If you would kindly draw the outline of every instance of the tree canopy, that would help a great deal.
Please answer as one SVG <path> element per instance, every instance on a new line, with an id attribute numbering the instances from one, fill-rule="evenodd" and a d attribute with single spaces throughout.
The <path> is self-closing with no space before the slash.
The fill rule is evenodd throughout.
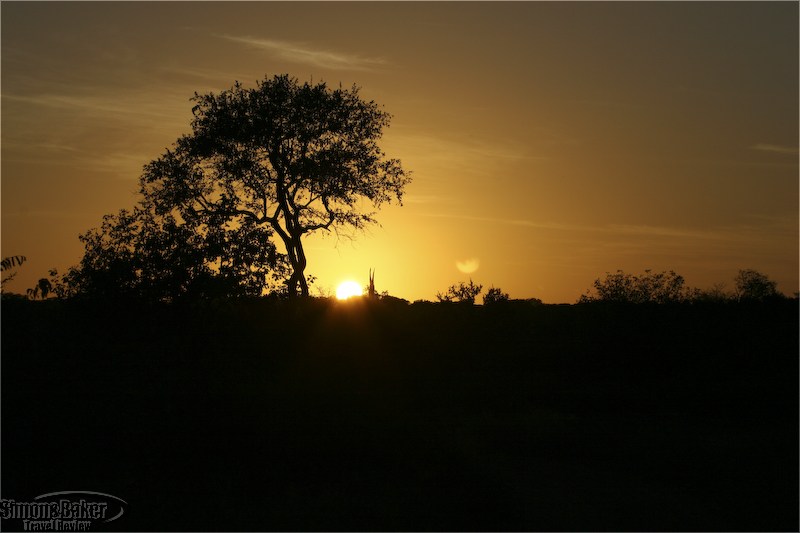
<path id="1" fill-rule="evenodd" d="M 270 230 L 243 219 L 234 227 L 194 219 L 180 221 L 170 213 L 159 215 L 144 202 L 130 210 L 121 210 L 117 215 L 106 215 L 100 228 L 91 229 L 79 237 L 86 250 L 79 266 L 71 269 L 61 278 L 53 271 L 56 292 L 66 295 L 88 295 L 98 297 L 128 297 L 152 300 L 172 300 L 183 297 L 222 297 L 259 295 L 281 274 L 282 258 L 269 238 Z"/>
<path id="2" fill-rule="evenodd" d="M 765 301 L 785 298 L 783 294 L 777 290 L 777 283 L 764 274 L 751 269 L 739 270 L 735 280 L 735 291 L 731 293 L 726 292 L 723 284 L 717 284 L 708 290 L 686 287 L 684 278 L 673 271 L 656 273 L 647 270 L 640 276 L 623 272 L 619 270 L 615 273 L 606 273 L 606 279 L 596 279 L 593 284 L 595 294 L 588 293 L 580 296 L 579 303 L 597 302 L 638 303 L 720 302 L 733 301 Z"/>
<path id="3" fill-rule="evenodd" d="M 777 289 L 777 283 L 769 279 L 767 275 L 752 269 L 739 270 L 735 280 L 735 294 L 738 300 L 742 300 L 761 301 L 778 298 L 782 296 Z"/>
<path id="4" fill-rule="evenodd" d="M 656 273 L 646 270 L 643 275 L 639 276 L 618 270 L 614 273 L 606 273 L 606 279 L 596 279 L 593 284 L 596 295 L 585 294 L 581 296 L 579 302 L 587 302 L 598 301 L 624 303 L 670 303 L 686 301 L 692 298 L 694 291 L 685 287 L 685 279 L 673 271 Z"/>
<path id="5" fill-rule="evenodd" d="M 291 272 L 287 285 L 289 296 L 308 295 L 308 286 L 304 272 L 307 264 L 302 238 L 311 232 L 346 229 L 359 230 L 375 222 L 375 211 L 362 209 L 368 201 L 373 210 L 394 199 L 401 203 L 404 188 L 411 180 L 398 159 L 388 159 L 377 144 L 391 117 L 374 102 L 361 99 L 358 87 L 331 89 L 324 83 L 301 83 L 285 74 L 259 82 L 255 88 L 247 89 L 237 82 L 229 91 L 194 96 L 192 133 L 179 138 L 171 149 L 147 165 L 140 181 L 142 194 L 152 203 L 157 214 L 174 216 L 186 221 L 201 221 L 209 225 L 246 224 L 253 228 L 267 227 L 279 236 L 285 248 Z"/>
<path id="6" fill-rule="evenodd" d="M 451 285 L 445 293 L 437 292 L 436 297 L 439 302 L 457 302 L 474 304 L 475 298 L 479 295 L 483 288 L 483 285 L 475 284 L 470 278 L 469 283 L 461 282 L 455 285 Z"/>

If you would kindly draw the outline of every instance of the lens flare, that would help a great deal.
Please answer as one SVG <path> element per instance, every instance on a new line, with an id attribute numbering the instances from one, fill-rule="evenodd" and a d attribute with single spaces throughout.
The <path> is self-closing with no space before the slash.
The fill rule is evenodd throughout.
<path id="1" fill-rule="evenodd" d="M 457 261 L 456 266 L 460 272 L 468 274 L 475 272 L 479 266 L 479 260 L 476 258 L 471 258 L 464 261 Z"/>

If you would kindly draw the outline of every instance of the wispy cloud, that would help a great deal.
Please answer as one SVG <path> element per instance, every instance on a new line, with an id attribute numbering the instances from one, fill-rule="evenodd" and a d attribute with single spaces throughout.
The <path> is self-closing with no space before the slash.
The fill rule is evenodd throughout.
<path id="1" fill-rule="evenodd" d="M 428 158 L 441 160 L 449 164 L 456 160 L 463 160 L 471 167 L 475 161 L 490 161 L 545 160 L 546 156 L 535 155 L 531 153 L 530 147 L 513 142 L 490 141 L 481 139 L 459 139 L 445 138 L 434 135 L 420 134 L 394 134 L 393 141 L 402 146 L 424 152 Z"/>
<path id="2" fill-rule="evenodd" d="M 602 231 L 631 236 L 662 237 L 692 239 L 717 239 L 730 234 L 717 231 L 711 231 L 685 228 L 661 226 L 639 225 L 610 225 L 600 228 Z"/>
<path id="3" fill-rule="evenodd" d="M 140 175 L 142 166 L 158 154 L 164 146 L 168 146 L 186 127 L 186 96 L 177 92 L 163 91 L 159 94 L 131 91 L 115 95 L 97 89 L 93 92 L 85 91 L 81 94 L 3 94 L 3 121 L 10 126 L 3 131 L 4 160 L 49 165 L 67 166 L 121 174 L 127 179 Z M 142 137 L 135 132 L 147 131 L 147 137 Z"/>
<path id="4" fill-rule="evenodd" d="M 2 212 L 3 218 L 86 218 L 87 216 L 86 212 L 72 211 L 48 210 L 25 210 L 21 211 Z"/>
<path id="5" fill-rule="evenodd" d="M 129 181 L 138 179 L 144 165 L 155 157 L 156 153 L 149 153 L 143 150 L 110 150 L 101 151 L 95 150 L 90 146 L 75 146 L 64 143 L 48 142 L 23 142 L 13 140 L 4 142 L 4 147 L 10 149 L 10 153 L 4 155 L 4 160 L 31 164 L 78 168 L 115 175 L 118 179 Z"/>
<path id="6" fill-rule="evenodd" d="M 137 181 L 145 164 L 149 162 L 153 156 L 152 154 L 117 152 L 102 154 L 83 158 L 83 163 L 87 166 L 99 171 L 117 175 L 118 179 L 126 181 Z"/>
<path id="7" fill-rule="evenodd" d="M 564 100 L 567 103 L 593 107 L 598 107 L 622 110 L 631 110 L 642 109 L 644 105 L 631 102 L 604 100 L 576 99 Z"/>
<path id="8" fill-rule="evenodd" d="M 761 151 L 769 152 L 792 155 L 798 155 L 798 147 L 794 147 L 778 145 L 764 143 L 760 143 L 750 147 L 751 149 Z"/>
<path id="9" fill-rule="evenodd" d="M 227 84 L 232 85 L 234 80 L 250 80 L 253 76 L 252 74 L 198 67 L 172 65 L 168 66 L 159 67 L 158 70 L 172 76 L 192 79 L 193 80 L 197 79 L 205 81 L 216 82 L 223 80 Z"/>
<path id="10" fill-rule="evenodd" d="M 411 204 L 424 204 L 437 203 L 439 204 L 447 201 L 447 198 L 441 196 L 435 195 L 404 195 L 402 200 L 406 203 Z"/>
<path id="11" fill-rule="evenodd" d="M 97 114 L 144 116 L 152 118 L 167 118 L 173 114 L 163 108 L 162 102 L 143 100 L 132 104 L 119 98 L 115 100 L 111 97 L 99 96 L 78 96 L 58 94 L 28 95 L 8 94 L 2 94 L 3 99 L 52 108 L 61 109 L 81 110 Z"/>
<path id="12" fill-rule="evenodd" d="M 455 219 L 486 223 L 491 223 L 520 226 L 543 229 L 562 230 L 590 230 L 597 231 L 598 228 L 547 222 L 539 222 L 523 219 L 511 219 L 492 217 L 482 217 L 467 215 L 433 213 L 421 213 L 420 216 L 435 218 L 442 218 Z"/>
<path id="13" fill-rule="evenodd" d="M 528 162 L 545 160 L 549 157 L 533 153 L 530 147 L 513 141 L 506 142 L 490 139 L 455 139 L 429 134 L 407 133 L 400 131 L 391 131 L 383 138 L 383 145 L 388 153 L 401 155 L 406 163 L 417 172 L 417 176 L 428 176 L 422 179 L 433 179 L 442 174 L 452 175 L 458 173 L 491 177 L 497 175 L 500 167 Z"/>
<path id="14" fill-rule="evenodd" d="M 420 216 L 436 218 L 447 218 L 485 223 L 527 227 L 539 229 L 593 234 L 597 236 L 604 235 L 611 238 L 675 239 L 699 241 L 736 241 L 749 236 L 791 231 L 796 231 L 796 227 L 788 225 L 785 217 L 779 217 L 774 220 L 754 220 L 748 223 L 734 226 L 723 226 L 706 229 L 664 226 L 607 224 L 603 225 L 592 225 L 570 224 L 519 219 L 492 217 L 481 217 L 469 215 L 430 213 L 421 213 Z"/>
<path id="15" fill-rule="evenodd" d="M 218 35 L 230 41 L 243 44 L 251 48 L 266 51 L 286 60 L 328 69 L 351 70 L 369 70 L 387 63 L 384 59 L 364 57 L 327 50 L 310 48 L 305 44 L 244 36 Z"/>

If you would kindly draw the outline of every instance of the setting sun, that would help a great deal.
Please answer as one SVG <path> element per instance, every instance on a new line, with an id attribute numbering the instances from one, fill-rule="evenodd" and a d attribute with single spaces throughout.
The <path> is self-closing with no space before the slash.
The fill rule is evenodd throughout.
<path id="1" fill-rule="evenodd" d="M 357 282 L 350 280 L 342 282 L 337 288 L 336 295 L 337 299 L 342 300 L 350 298 L 354 296 L 360 296 L 363 294 L 363 290 Z"/>

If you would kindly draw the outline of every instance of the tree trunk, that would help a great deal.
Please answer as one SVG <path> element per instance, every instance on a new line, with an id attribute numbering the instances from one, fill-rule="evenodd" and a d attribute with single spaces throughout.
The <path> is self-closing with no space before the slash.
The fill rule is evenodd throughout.
<path id="1" fill-rule="evenodd" d="M 304 274 L 307 262 L 303 247 L 302 238 L 304 232 L 298 220 L 294 217 L 285 216 L 285 228 L 280 225 L 275 219 L 271 223 L 273 228 L 283 241 L 287 251 L 287 255 L 292 269 L 287 288 L 288 297 L 291 299 L 298 297 L 309 297 L 309 291 L 308 284 Z M 288 205 L 284 201 L 283 206 L 284 212 L 288 213 L 290 211 Z M 279 194 L 281 194 L 281 187 L 279 187 Z"/>
<path id="2" fill-rule="evenodd" d="M 304 273 L 307 263 L 306 257 L 304 252 L 303 245 L 301 240 L 302 234 L 298 234 L 294 236 L 295 242 L 295 250 L 298 262 L 295 271 L 297 276 L 300 289 L 300 297 L 309 297 L 309 288 Z"/>
<path id="3" fill-rule="evenodd" d="M 309 288 L 304 273 L 307 263 L 301 239 L 302 234 L 296 235 L 292 234 L 285 239 L 287 254 L 292 270 L 288 284 L 288 298 L 309 297 Z"/>

